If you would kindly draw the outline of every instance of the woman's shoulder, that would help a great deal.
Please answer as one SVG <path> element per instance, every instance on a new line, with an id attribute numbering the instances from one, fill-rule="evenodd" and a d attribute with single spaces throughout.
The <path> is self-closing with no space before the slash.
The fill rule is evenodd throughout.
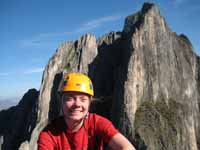
<path id="1" fill-rule="evenodd" d="M 87 118 L 87 119 L 92 120 L 96 120 L 104 118 L 104 117 L 98 114 L 94 113 L 88 113 Z"/>
<path id="2" fill-rule="evenodd" d="M 93 122 L 96 124 L 106 123 L 109 122 L 110 124 L 111 121 L 105 117 L 95 113 L 89 113 L 87 117 L 87 119 L 90 123 Z"/>
<path id="3" fill-rule="evenodd" d="M 89 124 L 88 122 L 90 128 L 88 129 L 95 129 L 91 131 L 95 131 L 94 135 L 95 134 L 101 136 L 99 137 L 103 137 L 105 138 L 104 140 L 108 142 L 115 134 L 119 132 L 114 126 L 110 120 L 105 117 L 102 116 L 97 114 L 92 113 L 88 115 L 88 118 L 89 122 L 88 120 Z"/>

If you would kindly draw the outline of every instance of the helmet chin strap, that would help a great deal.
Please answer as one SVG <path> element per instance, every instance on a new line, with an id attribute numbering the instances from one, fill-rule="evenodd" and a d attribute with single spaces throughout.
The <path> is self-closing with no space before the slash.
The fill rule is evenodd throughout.
<path id="1" fill-rule="evenodd" d="M 90 112 L 87 112 L 84 118 L 84 119 L 88 117 L 89 113 Z"/>

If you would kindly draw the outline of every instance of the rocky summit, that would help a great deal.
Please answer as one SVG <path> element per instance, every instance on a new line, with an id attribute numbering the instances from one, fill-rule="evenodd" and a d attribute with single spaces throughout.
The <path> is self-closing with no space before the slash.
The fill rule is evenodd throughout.
<path id="1" fill-rule="evenodd" d="M 33 95 L 29 93 L 18 105 L 13 108 L 0 112 L 0 120 L 5 123 L 1 125 L 0 136 L 0 144 L 2 150 L 18 149 L 21 150 L 37 150 L 37 139 L 40 132 L 49 121 L 59 116 L 61 112 L 59 91 L 63 74 L 67 72 L 78 71 L 88 74 L 91 78 L 94 85 L 96 100 L 91 107 L 91 111 L 102 115 L 112 120 L 114 124 L 135 146 L 137 150 L 196 150 L 200 149 L 200 115 L 199 111 L 200 105 L 200 57 L 196 55 L 190 41 L 185 34 L 178 35 L 171 30 L 165 20 L 160 13 L 158 6 L 150 3 L 145 3 L 140 11 L 135 14 L 126 17 L 124 27 L 121 32 L 110 32 L 97 39 L 94 35 L 88 34 L 82 36 L 77 40 L 64 43 L 58 48 L 53 56 L 49 61 L 44 71 L 41 86 L 39 93 L 32 91 Z M 8 119 L 11 114 L 13 119 Z"/>

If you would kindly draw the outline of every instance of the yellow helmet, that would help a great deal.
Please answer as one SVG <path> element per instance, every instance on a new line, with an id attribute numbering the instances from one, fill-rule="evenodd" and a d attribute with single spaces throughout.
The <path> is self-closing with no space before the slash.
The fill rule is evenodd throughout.
<path id="1" fill-rule="evenodd" d="M 80 92 L 88 94 L 92 96 L 94 96 L 94 93 L 92 83 L 89 77 L 81 73 L 69 73 L 64 75 L 64 82 L 63 86 L 62 91 L 63 92 L 73 91 Z"/>

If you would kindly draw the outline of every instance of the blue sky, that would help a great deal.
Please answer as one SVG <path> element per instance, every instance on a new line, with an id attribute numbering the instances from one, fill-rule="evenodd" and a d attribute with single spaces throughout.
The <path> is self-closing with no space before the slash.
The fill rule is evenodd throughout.
<path id="1" fill-rule="evenodd" d="M 71 1 L 67 0 L 0 0 L 0 71 L 0 100 L 11 99 L 20 100 L 20 99 L 28 89 L 33 88 L 39 89 L 41 84 L 42 74 L 44 68 L 60 44 L 66 41 L 79 39 L 77 38 L 86 33 L 91 33 L 98 37 L 111 31 L 121 31 L 123 28 L 125 17 L 136 12 L 141 9 L 144 0 L 103 0 L 99 1 L 89 0 L 80 1 L 76 0 Z M 200 10 L 200 0 L 153 0 L 149 2 L 153 2 L 158 5 L 170 28 L 175 32 L 179 34 L 184 33 L 190 39 L 197 54 L 200 55 L 200 22 L 199 18 Z"/>

